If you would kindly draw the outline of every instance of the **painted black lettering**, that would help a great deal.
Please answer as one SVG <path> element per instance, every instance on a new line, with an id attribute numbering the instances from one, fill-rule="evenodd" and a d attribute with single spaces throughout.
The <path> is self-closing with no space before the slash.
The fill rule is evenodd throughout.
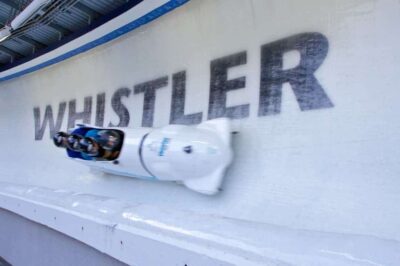
<path id="1" fill-rule="evenodd" d="M 160 88 L 164 87 L 168 85 L 168 77 L 166 76 L 151 81 L 139 84 L 134 86 L 134 92 L 135 94 L 144 93 L 144 101 L 142 121 L 142 126 L 145 127 L 152 127 L 153 125 L 154 111 L 155 106 L 156 90 Z"/>
<path id="2" fill-rule="evenodd" d="M 95 125 L 99 127 L 103 127 L 104 123 L 105 105 L 105 93 L 102 93 L 97 95 L 96 106 L 96 114 Z"/>
<path id="3" fill-rule="evenodd" d="M 185 124 L 183 125 L 199 124 L 202 120 L 202 112 L 191 114 L 185 115 L 184 112 L 185 105 L 186 85 L 186 72 L 182 71 L 174 74 L 172 78 L 173 82 L 172 87 L 171 114 L 170 112 L 170 124 Z"/>
<path id="4" fill-rule="evenodd" d="M 246 52 L 242 52 L 218 59 L 212 61 L 210 66 L 211 74 L 208 119 L 212 119 L 221 117 L 240 118 L 249 117 L 249 104 L 240 105 L 238 106 L 226 107 L 227 93 L 229 91 L 244 88 L 246 84 L 246 78 L 242 77 L 230 80 L 227 80 L 229 68 L 241 65 L 246 64 L 247 58 Z"/>
<path id="5" fill-rule="evenodd" d="M 76 101 L 75 99 L 70 101 L 69 104 L 69 110 L 68 125 L 68 129 L 71 128 L 75 127 L 75 124 L 77 120 L 81 120 L 84 124 L 90 124 L 91 120 L 92 100 L 92 96 L 89 96 L 84 98 L 84 107 L 82 112 L 77 112 L 76 109 Z"/>
<path id="6" fill-rule="evenodd" d="M 40 119 L 40 109 L 39 107 L 35 107 L 33 111 L 34 111 L 35 133 L 35 140 L 42 140 L 44 135 L 45 130 L 47 125 L 49 125 L 50 137 L 51 137 L 60 130 L 64 116 L 66 107 L 66 102 L 60 102 L 59 106 L 56 123 L 54 120 L 52 106 L 48 105 L 46 107 L 43 121 L 41 124 Z"/>
<path id="7" fill-rule="evenodd" d="M 129 97 L 131 93 L 131 90 L 127 88 L 119 88 L 113 95 L 111 100 L 111 104 L 113 109 L 118 116 L 119 118 L 119 123 L 116 125 L 110 122 L 108 126 L 115 127 L 124 127 L 128 126 L 130 119 L 130 115 L 128 110 L 124 104 L 122 102 L 122 97 Z"/>
<path id="8" fill-rule="evenodd" d="M 282 96 L 282 85 L 287 82 L 291 85 L 300 107 L 302 111 L 333 107 L 334 106 L 314 75 L 315 71 L 320 67 L 327 55 L 329 47 L 328 40 L 322 34 L 316 33 L 306 33 L 297 35 L 265 45 L 261 46 L 261 70 L 260 93 L 260 100 L 258 114 L 260 116 L 272 115 L 280 113 Z M 297 50 L 300 54 L 300 64 L 293 69 L 283 70 L 283 57 L 286 52 Z"/>

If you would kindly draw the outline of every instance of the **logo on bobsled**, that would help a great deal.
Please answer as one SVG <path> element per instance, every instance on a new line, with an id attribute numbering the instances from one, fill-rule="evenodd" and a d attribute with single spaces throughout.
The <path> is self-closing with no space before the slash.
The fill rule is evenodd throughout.
<path id="1" fill-rule="evenodd" d="M 56 146 L 66 149 L 69 157 L 77 160 L 89 166 L 107 173 L 154 180 L 179 181 L 189 188 L 198 192 L 206 194 L 214 194 L 219 191 L 226 169 L 232 161 L 230 120 L 225 117 L 204 122 L 196 126 L 172 125 L 157 129 L 147 128 L 138 128 L 134 129 L 124 128 L 100 128 L 82 125 L 74 129 L 70 133 L 58 132 L 53 139 Z"/>
<path id="2" fill-rule="evenodd" d="M 161 146 L 159 152 L 159 156 L 164 156 L 165 151 L 168 149 L 168 145 L 170 141 L 170 139 L 168 138 L 163 138 L 162 143 L 161 141 Z"/>

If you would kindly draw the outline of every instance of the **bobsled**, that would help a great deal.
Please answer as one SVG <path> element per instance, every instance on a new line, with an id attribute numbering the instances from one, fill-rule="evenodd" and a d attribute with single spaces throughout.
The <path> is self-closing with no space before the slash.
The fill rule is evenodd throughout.
<path id="1" fill-rule="evenodd" d="M 53 140 L 56 146 L 66 149 L 68 157 L 81 162 L 90 167 L 107 173 L 152 180 L 169 181 L 175 181 L 194 191 L 209 195 L 216 194 L 219 190 L 227 168 L 231 163 L 233 155 L 231 147 L 231 137 L 230 120 L 226 118 L 221 118 L 207 121 L 195 126 L 175 125 L 170 125 L 160 128 L 104 128 L 81 125 L 67 133 L 59 132 L 54 135 Z"/>

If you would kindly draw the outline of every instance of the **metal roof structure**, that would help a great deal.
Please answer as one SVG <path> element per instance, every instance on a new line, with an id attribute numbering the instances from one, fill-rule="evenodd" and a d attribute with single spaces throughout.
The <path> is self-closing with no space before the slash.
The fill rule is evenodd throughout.
<path id="1" fill-rule="evenodd" d="M 52 50 L 70 41 L 99 26 L 118 15 L 141 2 L 143 0 L 52 0 L 40 11 L 42 12 L 30 18 L 20 27 L 14 30 L 9 38 L 0 42 L 0 72 L 23 63 Z M 27 6 L 33 1 L 31 0 L 0 0 L 0 28 L 10 24 L 11 21 Z"/>

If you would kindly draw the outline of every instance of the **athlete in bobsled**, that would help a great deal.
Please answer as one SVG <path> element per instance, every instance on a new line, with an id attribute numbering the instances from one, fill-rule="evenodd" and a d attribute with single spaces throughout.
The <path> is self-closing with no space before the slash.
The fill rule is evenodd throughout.
<path id="1" fill-rule="evenodd" d="M 82 159 L 84 160 L 109 161 L 117 159 L 121 149 L 123 137 L 123 132 L 115 129 L 103 129 L 86 127 L 82 126 L 75 130 L 70 134 L 59 132 L 53 138 L 56 146 L 66 148 L 69 157 Z"/>
<path id="2" fill-rule="evenodd" d="M 55 145 L 66 149 L 69 157 L 78 160 L 91 167 L 109 173 L 146 179 L 172 181 L 181 182 L 187 187 L 198 192 L 206 194 L 214 194 L 219 191 L 226 169 L 232 160 L 230 120 L 226 118 L 221 118 L 204 122 L 196 126 L 172 125 L 157 129 L 147 128 L 138 128 L 134 129 L 124 128 L 100 128 L 82 125 L 74 129 L 71 133 L 59 132 L 53 138 Z"/>

